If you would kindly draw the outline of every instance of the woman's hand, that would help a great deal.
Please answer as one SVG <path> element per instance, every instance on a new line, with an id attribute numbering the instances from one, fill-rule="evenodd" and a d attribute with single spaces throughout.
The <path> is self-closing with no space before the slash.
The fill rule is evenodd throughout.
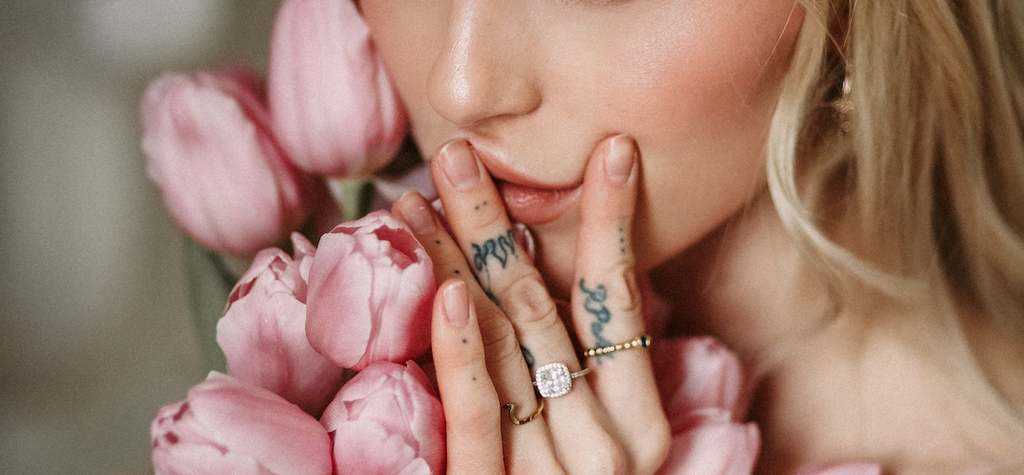
<path id="1" fill-rule="evenodd" d="M 514 238 L 509 219 L 489 175 L 465 140 L 448 143 L 432 161 L 432 171 L 454 237 L 447 232 L 421 195 L 405 195 L 395 204 L 394 213 L 409 224 L 432 257 L 439 288 L 434 306 L 431 346 L 447 424 L 448 472 L 474 474 L 507 473 L 539 474 L 560 473 L 653 473 L 665 457 L 670 439 L 647 351 L 633 348 L 581 360 L 540 276 Z M 604 140 L 593 153 L 586 170 L 581 200 L 582 223 L 576 252 L 572 307 L 573 330 L 584 349 L 630 342 L 644 333 L 630 240 L 639 173 L 635 143 L 626 136 L 617 136 Z M 573 378 L 570 392 L 559 397 L 539 398 L 532 382 L 535 370 L 549 363 L 562 363 L 573 373 L 589 367 L 589 373 Z"/>

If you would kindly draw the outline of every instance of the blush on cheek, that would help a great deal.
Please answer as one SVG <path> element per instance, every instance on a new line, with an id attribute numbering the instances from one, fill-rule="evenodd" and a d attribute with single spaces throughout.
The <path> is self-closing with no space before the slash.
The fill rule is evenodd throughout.
<path id="1" fill-rule="evenodd" d="M 666 15 L 650 26 L 649 34 L 618 50 L 613 62 L 618 65 L 617 74 L 604 82 L 607 93 L 630 91 L 631 101 L 620 102 L 621 114 L 643 114 L 632 117 L 634 123 L 669 125 L 672 121 L 712 129 L 723 125 L 738 126 L 750 115 L 762 117 L 772 109 L 803 17 L 803 8 L 773 8 L 765 3 L 784 3 L 779 0 L 768 2 L 701 2 L 674 15 Z M 654 113 L 664 114 L 667 120 L 650 116 Z"/>

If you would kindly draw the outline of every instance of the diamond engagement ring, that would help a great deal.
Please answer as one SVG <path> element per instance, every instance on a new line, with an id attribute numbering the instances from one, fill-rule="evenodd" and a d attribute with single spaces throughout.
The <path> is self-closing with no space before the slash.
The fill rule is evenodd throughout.
<path id="1" fill-rule="evenodd" d="M 542 398 L 553 398 L 562 396 L 568 393 L 572 387 L 572 379 L 587 374 L 591 368 L 583 368 L 582 370 L 570 373 L 566 365 L 559 363 L 551 363 L 540 367 L 536 371 L 536 379 L 533 383 L 537 388 Z"/>

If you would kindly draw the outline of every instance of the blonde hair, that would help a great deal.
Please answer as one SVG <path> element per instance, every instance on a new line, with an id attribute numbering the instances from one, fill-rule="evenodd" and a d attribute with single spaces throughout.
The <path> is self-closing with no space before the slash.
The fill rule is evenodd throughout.
<path id="1" fill-rule="evenodd" d="M 951 300 L 964 301 L 1024 333 L 1024 1 L 1012 0 L 800 0 L 807 13 L 771 126 L 767 149 L 769 191 L 788 230 L 829 276 L 837 289 L 852 281 L 899 299 L 939 292 Z M 850 77 L 852 109 L 848 133 L 833 118 L 833 102 L 842 97 L 843 77 Z"/>

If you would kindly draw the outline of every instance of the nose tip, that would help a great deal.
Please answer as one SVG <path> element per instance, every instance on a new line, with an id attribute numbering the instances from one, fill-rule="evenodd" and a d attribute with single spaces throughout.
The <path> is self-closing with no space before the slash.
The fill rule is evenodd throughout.
<path id="1" fill-rule="evenodd" d="M 494 118 L 527 114 L 539 106 L 540 92 L 533 77 L 527 74 L 530 55 L 523 54 L 522 45 L 514 37 L 523 38 L 523 33 L 514 31 L 518 22 L 509 17 L 509 11 L 497 16 L 496 9 L 487 5 L 506 2 L 465 2 L 471 6 L 452 14 L 447 40 L 434 62 L 428 81 L 428 101 L 437 113 L 450 122 L 460 126 L 469 126 Z"/>

